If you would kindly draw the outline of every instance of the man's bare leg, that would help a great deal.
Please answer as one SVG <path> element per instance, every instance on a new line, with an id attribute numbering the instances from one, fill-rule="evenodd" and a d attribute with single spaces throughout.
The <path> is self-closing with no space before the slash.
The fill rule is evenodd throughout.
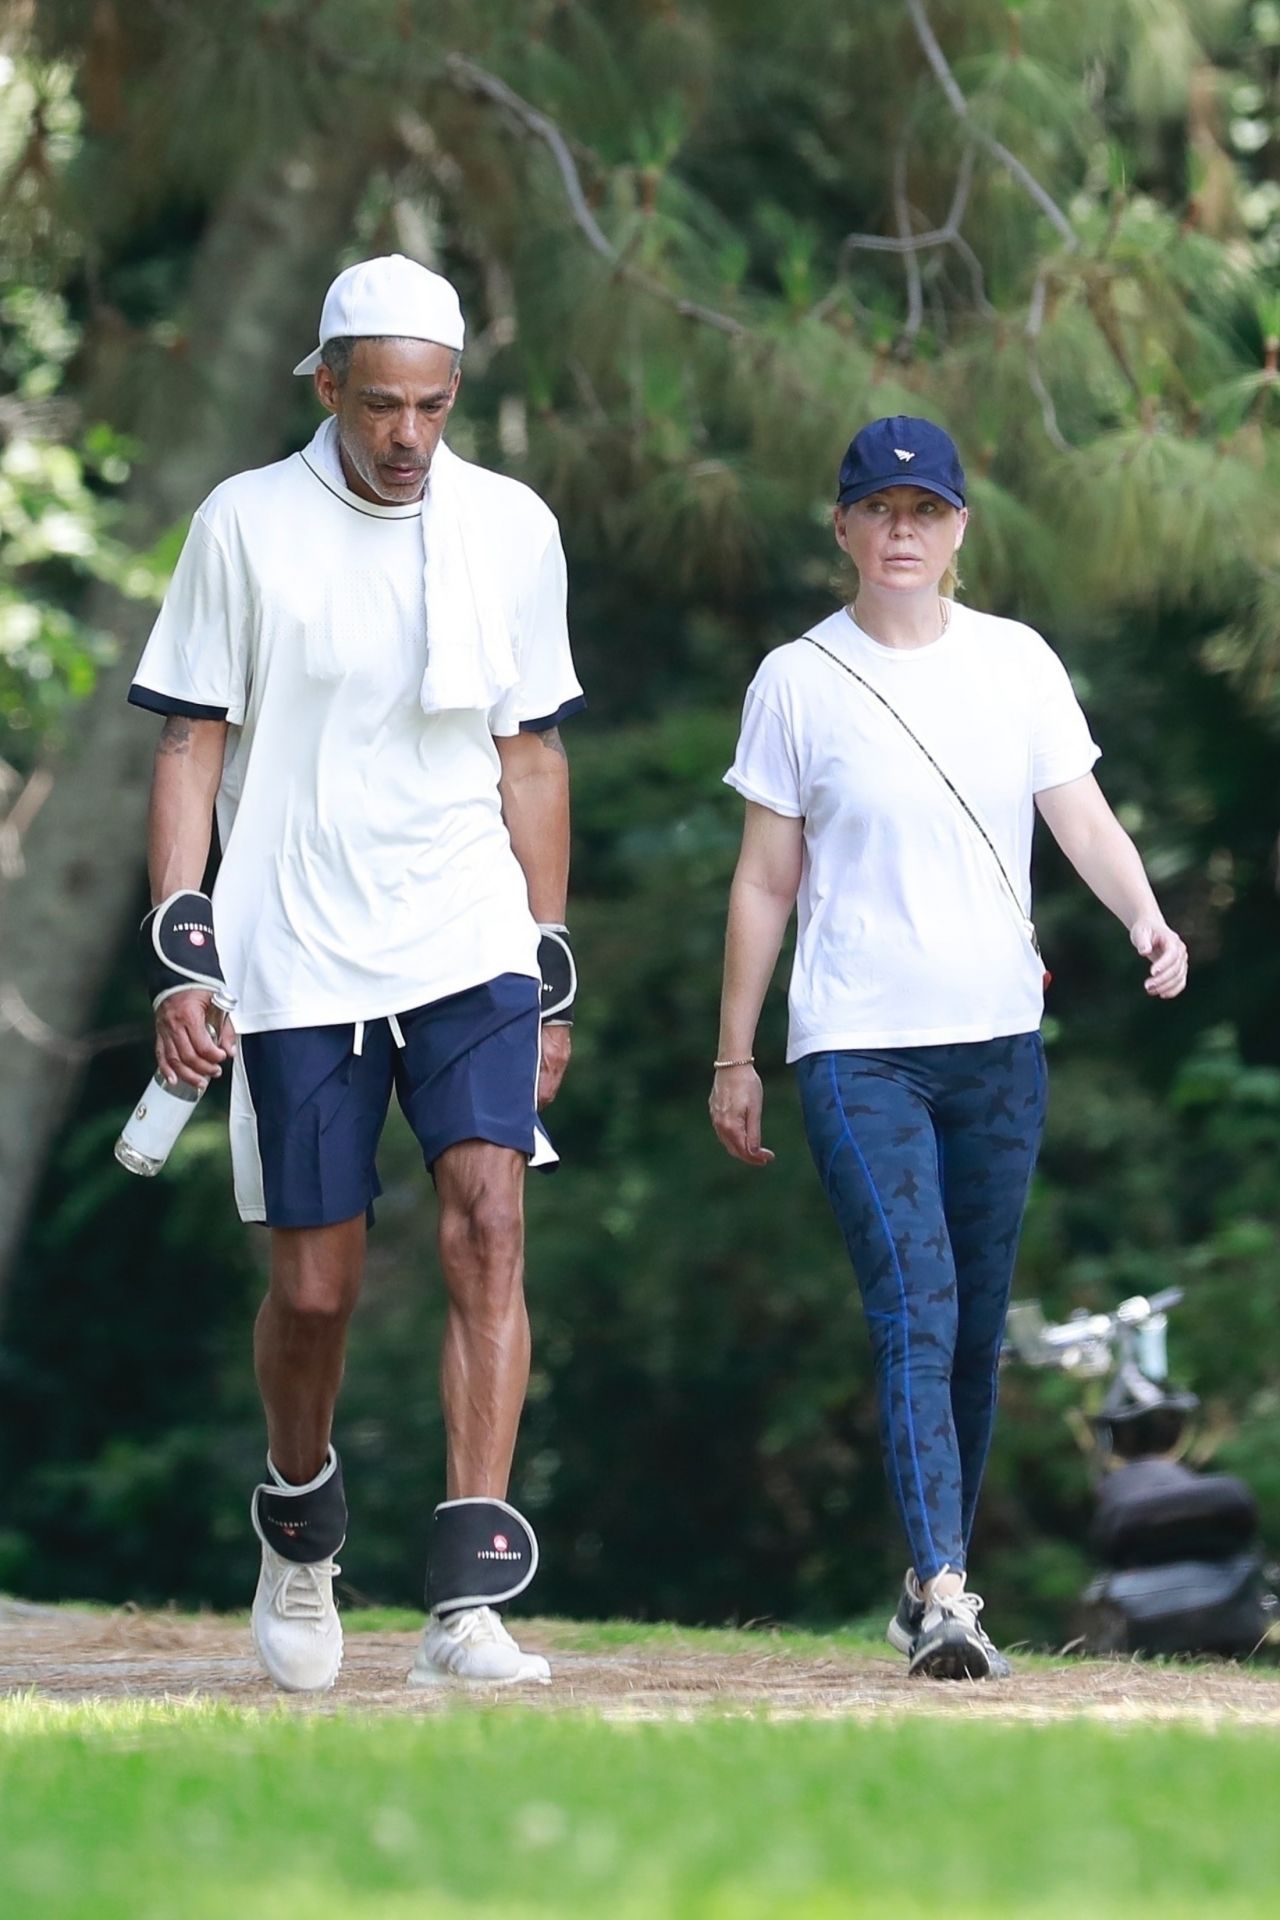
<path id="1" fill-rule="evenodd" d="M 439 1253 L 449 1301 L 441 1364 L 441 1390 L 448 1447 L 447 1491 L 450 1499 L 481 1496 L 505 1498 L 530 1367 L 530 1335 L 523 1288 L 524 1193 L 525 1155 L 482 1141 L 465 1141 L 445 1151 L 433 1165 L 439 1203 Z"/>
<path id="2" fill-rule="evenodd" d="M 365 1249 L 365 1219 L 361 1215 L 335 1225 L 317 1228 L 272 1230 L 270 1285 L 255 1325 L 255 1368 L 267 1422 L 270 1459 L 284 1481 L 304 1486 L 321 1471 L 329 1447 L 333 1415 L 343 1372 L 348 1324 L 361 1288 Z"/>
<path id="3" fill-rule="evenodd" d="M 342 1377 L 347 1327 L 361 1286 L 366 1222 L 361 1215 L 333 1226 L 311 1229 L 273 1229 L 270 1283 L 255 1326 L 255 1364 L 268 1427 L 270 1473 L 253 1495 L 253 1522 L 262 1544 L 262 1565 L 251 1617 L 252 1638 L 266 1670 L 279 1686 L 292 1691 L 323 1691 L 335 1683 L 342 1661 L 343 1635 L 332 1592 L 336 1561 L 347 1527 L 340 1463 L 329 1447 L 333 1413 Z"/>
<path id="4" fill-rule="evenodd" d="M 449 1303 L 441 1366 L 441 1387 L 448 1447 L 447 1500 L 436 1510 L 428 1588 L 430 1616 L 408 1681 L 418 1687 L 456 1681 L 476 1684 L 547 1683 L 551 1673 L 545 1657 L 521 1650 L 492 1606 L 471 1599 L 448 1605 L 450 1595 L 492 1593 L 495 1604 L 524 1590 L 536 1564 L 536 1543 L 528 1523 L 504 1501 L 529 1374 L 530 1338 L 523 1289 L 523 1154 L 480 1141 L 466 1141 L 448 1150 L 433 1163 L 439 1203 L 439 1248 Z"/>

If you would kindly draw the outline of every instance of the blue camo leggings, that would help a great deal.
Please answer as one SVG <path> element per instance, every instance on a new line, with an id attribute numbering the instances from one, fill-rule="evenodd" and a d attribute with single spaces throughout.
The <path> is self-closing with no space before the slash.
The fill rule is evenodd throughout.
<path id="1" fill-rule="evenodd" d="M 1043 1128 L 1046 1099 L 1045 1052 L 1038 1032 L 980 1042 L 811 1054 L 796 1064 L 808 1143 L 854 1264 L 873 1348 L 886 1472 L 920 1580 L 929 1580 L 944 1566 L 963 1570 L 995 1417 L 998 1362 L 1022 1217 Z"/>

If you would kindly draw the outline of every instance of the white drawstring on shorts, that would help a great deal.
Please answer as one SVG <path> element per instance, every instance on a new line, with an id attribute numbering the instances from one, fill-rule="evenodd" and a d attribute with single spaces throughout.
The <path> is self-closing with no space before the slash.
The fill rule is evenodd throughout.
<path id="1" fill-rule="evenodd" d="M 395 1045 L 399 1050 L 404 1051 L 406 1042 L 397 1017 L 393 1014 L 387 1016 L 388 1025 Z M 357 1057 L 362 1057 L 366 1023 L 362 1020 L 354 1023 L 353 1032 L 353 1054 Z"/>

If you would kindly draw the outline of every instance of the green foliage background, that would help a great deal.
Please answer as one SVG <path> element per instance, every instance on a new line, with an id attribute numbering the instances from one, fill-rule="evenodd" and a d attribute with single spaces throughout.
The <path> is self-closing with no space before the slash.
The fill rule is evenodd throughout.
<path id="1" fill-rule="evenodd" d="M 837 12 L 810 2 L 435 5 L 62 1 L 10 45 L 0 301 L 0 755 L 21 772 L 50 750 L 108 641 L 80 621 L 87 577 L 149 593 L 167 554 L 129 555 L 110 499 L 149 458 L 130 437 L 140 392 L 184 350 L 190 268 L 219 205 L 247 172 L 320 136 L 365 142 L 369 179 L 345 259 L 394 245 L 441 263 L 462 285 L 473 339 L 454 444 L 537 484 L 560 513 L 570 554 L 576 648 L 592 707 L 570 736 L 576 803 L 574 919 L 585 985 L 572 1074 L 553 1116 L 565 1170 L 531 1185 L 529 1278 L 537 1367 L 513 1490 L 543 1534 L 546 1609 L 689 1620 L 842 1617 L 879 1605 L 902 1569 L 879 1470 L 867 1351 L 842 1250 L 807 1159 L 787 1073 L 766 1074 L 772 1170 L 756 1175 L 724 1158 L 704 1120 L 723 914 L 740 806 L 720 783 L 753 664 L 840 593 L 826 520 L 838 454 L 864 418 L 925 411 L 957 434 L 973 479 L 965 594 L 1042 628 L 1067 659 L 1105 753 L 1100 773 L 1194 953 L 1193 989 L 1171 1008 L 1148 1004 L 1122 932 L 1043 848 L 1038 918 L 1051 960 L 1052 1121 L 1020 1259 L 1019 1289 L 1063 1310 L 1182 1280 L 1173 1360 L 1206 1397 L 1206 1450 L 1250 1476 L 1280 1548 L 1280 1047 L 1275 1036 L 1275 758 L 1280 581 L 1279 10 L 1270 0 L 989 0 L 928 10 L 965 112 L 954 111 L 899 0 Z M 49 1167 L 0 1330 L 0 1588 L 240 1605 L 255 1559 L 244 1513 L 262 1449 L 246 1339 L 265 1250 L 233 1220 L 221 1115 L 203 1108 L 156 1189 L 119 1176 L 108 1148 L 144 1063 L 144 1049 L 99 1055 Z M 411 1600 L 444 1458 L 433 1380 L 441 1314 L 428 1185 L 398 1124 L 387 1134 L 382 1201 L 339 1429 L 355 1517 L 345 1565 L 352 1593 Z M 1010 1375 L 974 1561 L 1004 1633 L 1060 1636 L 1086 1563 L 1087 1475 L 1063 1419 L 1074 1397 L 1061 1381 Z M 969 171 L 959 241 L 905 258 L 848 241 L 941 228 Z M 583 186 L 586 221 L 572 217 L 555 157 L 517 103 L 551 117 Z M 109 1018 L 147 1011 L 122 955 Z M 781 978 L 757 1052 L 782 1061 Z M 310 400 L 298 392 L 291 445 L 311 431 Z M 281 377 L 305 342 L 279 341 Z"/>

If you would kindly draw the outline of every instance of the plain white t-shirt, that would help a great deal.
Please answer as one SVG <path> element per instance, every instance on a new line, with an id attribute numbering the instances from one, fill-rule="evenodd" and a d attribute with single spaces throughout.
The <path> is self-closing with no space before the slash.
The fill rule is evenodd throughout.
<path id="1" fill-rule="evenodd" d="M 788 1062 L 817 1051 L 978 1041 L 1037 1029 L 1043 1013 L 1043 968 L 990 851 L 920 750 L 875 698 L 808 641 L 800 638 L 767 655 L 748 690 L 736 758 L 725 780 L 747 799 L 805 824 L 797 944 L 789 997 Z M 1030 913 L 1030 858 L 1036 793 L 1086 775 L 1099 755 L 1064 668 L 1042 637 L 1024 625 L 950 603 L 950 623 L 938 642 L 908 651 L 872 641 L 843 609 L 811 630 L 815 638 L 877 689 L 916 733 L 989 833 L 1026 914 Z"/>
<path id="2" fill-rule="evenodd" d="M 519 680 L 494 709 L 423 714 L 419 697 L 427 652 L 420 507 L 372 505 L 295 456 L 223 482 L 198 509 L 130 693 L 135 705 L 230 722 L 217 810 L 222 857 L 213 897 L 219 947 L 241 1032 L 372 1020 L 439 999 L 510 971 L 536 978 L 538 934 L 500 810 L 497 736 L 550 725 L 584 705 L 568 645 L 564 562 L 555 517 L 530 489 L 503 476 L 472 469 L 492 495 L 493 556 L 515 645 Z"/>

